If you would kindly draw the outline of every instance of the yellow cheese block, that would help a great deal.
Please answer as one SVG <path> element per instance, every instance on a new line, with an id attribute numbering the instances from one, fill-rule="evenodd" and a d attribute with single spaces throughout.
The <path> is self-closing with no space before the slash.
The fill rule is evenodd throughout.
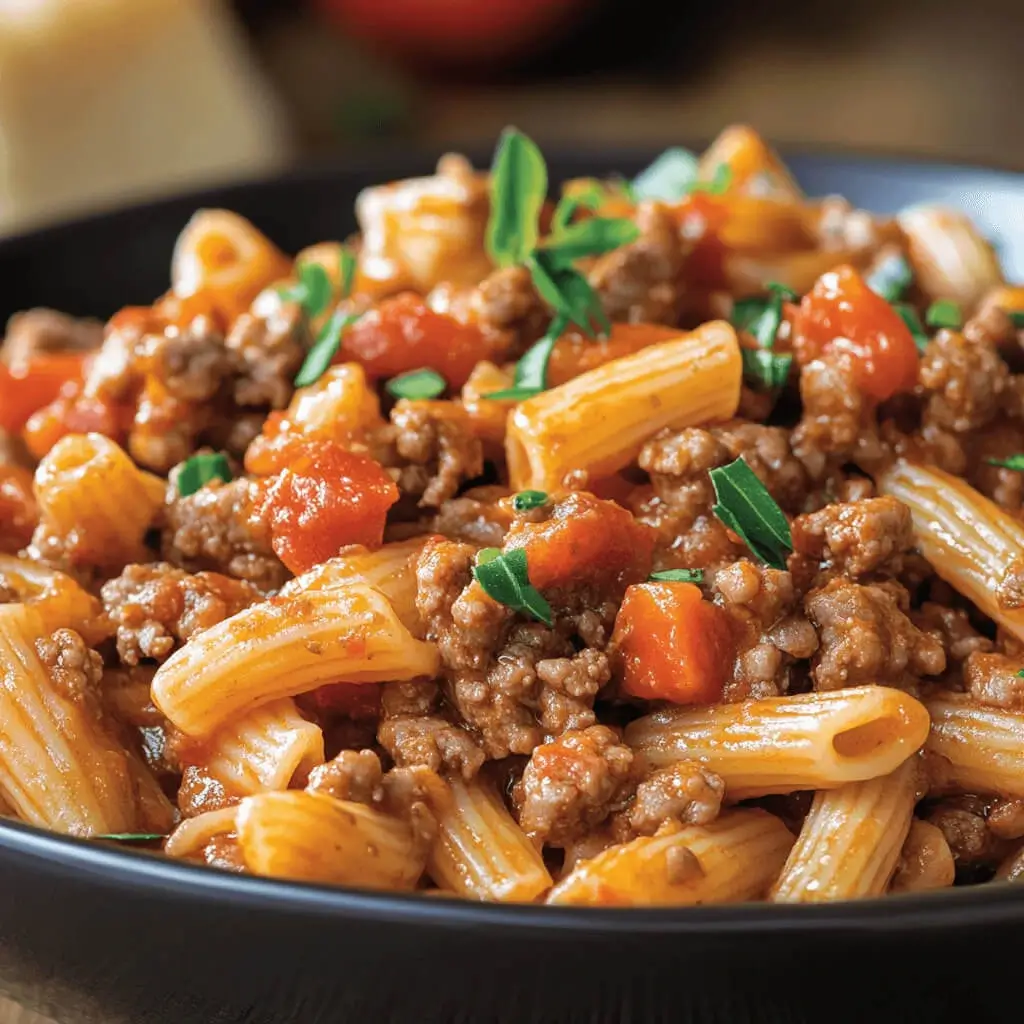
<path id="1" fill-rule="evenodd" d="M 190 186 L 259 173 L 285 163 L 291 155 L 287 128 L 272 92 L 255 67 L 240 28 L 217 0 L 0 0 L 0 232 Z"/>

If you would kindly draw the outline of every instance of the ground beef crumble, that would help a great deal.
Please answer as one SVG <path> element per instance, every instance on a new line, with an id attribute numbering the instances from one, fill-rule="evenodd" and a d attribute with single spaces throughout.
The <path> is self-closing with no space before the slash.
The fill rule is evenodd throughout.
<path id="1" fill-rule="evenodd" d="M 40 659 L 60 693 L 68 699 L 77 702 L 86 701 L 93 696 L 103 674 L 103 661 L 99 654 L 90 648 L 78 633 L 70 629 L 57 629 L 50 637 L 36 640 L 36 649 Z"/>
<path id="2" fill-rule="evenodd" d="M 628 829 L 629 835 L 653 835 L 668 822 L 683 825 L 706 825 L 718 816 L 725 791 L 725 784 L 723 778 L 694 761 L 680 761 L 675 764 L 657 769 L 639 783 L 632 804 L 617 816 L 615 831 L 622 832 Z"/>

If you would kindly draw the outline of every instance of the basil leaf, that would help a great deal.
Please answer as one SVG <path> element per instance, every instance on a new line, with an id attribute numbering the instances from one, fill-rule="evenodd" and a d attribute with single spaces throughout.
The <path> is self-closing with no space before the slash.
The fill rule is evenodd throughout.
<path id="1" fill-rule="evenodd" d="M 1024 678 L 1024 669 L 1022 669 L 1018 671 L 1016 675 L 1020 678 Z"/>
<path id="2" fill-rule="evenodd" d="M 756 297 L 735 300 L 730 321 L 737 330 L 743 330 L 756 334 L 756 325 L 768 307 L 768 300 Z"/>
<path id="3" fill-rule="evenodd" d="M 548 502 L 549 497 L 546 492 L 538 490 L 525 490 L 516 494 L 513 499 L 513 506 L 516 511 L 527 511 L 542 506 Z"/>
<path id="4" fill-rule="evenodd" d="M 166 839 L 168 837 L 164 834 L 148 833 L 112 833 L 110 834 L 96 834 L 89 838 L 96 840 L 102 840 L 126 842 L 145 842 Z"/>
<path id="5" fill-rule="evenodd" d="M 950 300 L 937 300 L 930 305 L 925 314 L 925 321 L 927 325 L 939 328 L 959 329 L 962 325 L 963 321 L 961 309 L 957 303 Z"/>
<path id="6" fill-rule="evenodd" d="M 733 175 L 731 165 L 722 162 L 716 168 L 711 180 L 707 182 L 696 182 L 691 188 L 691 193 L 700 192 L 712 195 L 722 195 L 727 192 L 732 183 Z"/>
<path id="7" fill-rule="evenodd" d="M 1013 310 L 1015 311 L 1006 311 L 1006 314 L 1017 329 L 1024 329 L 1024 311 Z"/>
<path id="8" fill-rule="evenodd" d="M 340 348 L 342 336 L 345 330 L 359 318 L 358 314 L 347 313 L 339 309 L 331 317 L 323 327 L 315 343 L 308 353 L 294 381 L 295 387 L 304 387 L 315 383 L 327 369 Z"/>
<path id="9" fill-rule="evenodd" d="M 689 194 L 696 181 L 699 161 L 696 155 L 683 147 L 671 147 L 664 152 L 649 166 L 632 180 L 632 191 L 636 199 L 648 199 L 666 201 L 680 200 Z"/>
<path id="10" fill-rule="evenodd" d="M 298 280 L 295 284 L 281 288 L 278 293 L 286 301 L 294 301 L 301 305 L 306 316 L 310 319 L 315 319 L 325 311 L 331 302 L 332 288 L 329 275 L 323 266 L 318 263 L 304 263 L 297 267 Z"/>
<path id="11" fill-rule="evenodd" d="M 565 227 L 544 242 L 540 249 L 550 261 L 562 265 L 569 265 L 576 259 L 604 254 L 636 240 L 640 233 L 633 221 L 625 218 L 608 218 L 594 217 Z"/>
<path id="12" fill-rule="evenodd" d="M 431 368 L 424 368 L 405 373 L 389 380 L 385 385 L 385 389 L 393 396 L 400 399 L 419 400 L 436 398 L 445 392 L 447 385 L 443 377 Z"/>
<path id="13" fill-rule="evenodd" d="M 929 338 L 915 308 L 907 303 L 897 302 L 892 304 L 893 308 L 905 323 L 912 335 L 918 352 L 923 354 L 929 342 Z"/>
<path id="14" fill-rule="evenodd" d="M 913 283 L 913 271 L 908 261 L 902 255 L 896 254 L 886 259 L 874 269 L 867 279 L 868 286 L 878 295 L 891 303 L 901 299 L 907 288 Z"/>
<path id="15" fill-rule="evenodd" d="M 717 502 L 713 509 L 714 514 L 729 528 L 739 536 L 757 558 L 776 569 L 786 569 L 786 555 L 793 549 L 789 524 L 784 514 L 760 480 L 741 457 L 728 465 L 711 470 L 710 475 Z"/>
<path id="16" fill-rule="evenodd" d="M 649 581 L 666 581 L 696 583 L 702 582 L 704 578 L 704 571 L 701 569 L 672 569 L 652 572 L 648 578 Z"/>
<path id="17" fill-rule="evenodd" d="M 757 349 L 740 349 L 744 376 L 756 386 L 765 389 L 772 390 L 784 387 L 789 379 L 793 356 L 789 354 L 778 354 L 763 348 Z"/>
<path id="18" fill-rule="evenodd" d="M 488 393 L 483 397 L 492 399 L 520 401 L 533 396 L 547 389 L 547 369 L 549 360 L 554 347 L 567 325 L 567 318 L 561 315 L 556 315 L 551 324 L 546 335 L 537 342 L 521 357 L 516 366 L 513 387 Z"/>
<path id="19" fill-rule="evenodd" d="M 602 332 L 607 334 L 611 327 L 597 295 L 584 277 L 571 267 L 561 266 L 543 251 L 536 251 L 525 260 L 538 293 L 556 312 L 577 325 L 592 338 Z"/>
<path id="20" fill-rule="evenodd" d="M 342 246 L 340 253 L 340 296 L 342 300 L 348 299 L 351 295 L 358 264 L 357 257 L 348 246 Z"/>
<path id="21" fill-rule="evenodd" d="M 544 159 L 536 145 L 526 136 L 514 129 L 508 128 L 502 133 L 493 160 L 490 185 L 491 205 L 486 234 L 486 249 L 497 267 L 505 267 L 522 263 L 538 243 L 538 220 L 547 192 L 547 171 Z"/>
<path id="22" fill-rule="evenodd" d="M 552 235 L 558 235 L 569 227 L 577 210 L 582 209 L 595 209 L 601 205 L 603 197 L 595 185 L 595 189 L 570 196 L 563 196 L 557 204 L 552 218 L 551 231 Z"/>
<path id="23" fill-rule="evenodd" d="M 1018 471 L 1024 472 L 1024 454 L 1018 453 L 1010 456 L 1004 459 L 994 458 L 986 458 L 986 462 L 991 465 Z"/>
<path id="24" fill-rule="evenodd" d="M 479 554 L 473 570 L 474 577 L 489 596 L 517 612 L 523 612 L 550 626 L 553 620 L 551 608 L 547 601 L 529 582 L 526 552 L 521 548 L 503 554 L 497 549 L 483 549 Z"/>
<path id="25" fill-rule="evenodd" d="M 211 480 L 218 479 L 226 483 L 233 479 L 227 458 L 222 453 L 202 453 L 190 457 L 182 466 L 177 477 L 177 488 L 180 496 L 185 497 L 195 493 Z"/>

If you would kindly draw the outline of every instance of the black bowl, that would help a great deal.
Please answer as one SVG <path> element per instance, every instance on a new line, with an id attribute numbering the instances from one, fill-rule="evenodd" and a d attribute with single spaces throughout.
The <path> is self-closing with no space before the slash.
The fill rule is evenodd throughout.
<path id="1" fill-rule="evenodd" d="M 1016 1007 L 1015 974 L 1024 937 L 1024 889 L 998 884 L 915 897 L 814 907 L 736 906 L 634 911 L 476 905 L 434 898 L 369 894 L 239 877 L 51 835 L 29 827 L 0 824 L 0 990 L 65 1022 L 148 1024 L 317 1024 L 321 1022 L 678 1021 L 727 1022 L 996 1021 L 1010 1019 Z M 355 169 L 325 169 L 178 198 L 47 229 L 0 243 L 0 317 L 33 305 L 48 305 L 79 314 L 107 315 L 124 304 L 149 302 L 167 288 L 169 256 L 176 234 L 197 206 L 228 206 L 250 217 L 287 250 L 351 232 L 353 195 L 363 185 L 430 170 L 431 160 L 406 157 Z M 841 193 L 871 210 L 892 211 L 915 201 L 938 200 L 963 205 L 1000 247 L 1009 276 L 1024 280 L 1024 178 L 1007 173 L 941 165 L 794 154 L 790 165 L 811 194 Z M 551 161 L 552 179 L 609 171 L 634 172 L 651 154 L 603 151 L 559 156 Z"/>

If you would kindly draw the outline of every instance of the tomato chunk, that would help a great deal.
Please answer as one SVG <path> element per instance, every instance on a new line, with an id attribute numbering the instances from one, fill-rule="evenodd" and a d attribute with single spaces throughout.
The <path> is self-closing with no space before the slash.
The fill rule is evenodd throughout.
<path id="1" fill-rule="evenodd" d="M 459 388 L 466 382 L 476 363 L 489 357 L 490 345 L 479 328 L 430 309 L 422 298 L 412 293 L 404 293 L 384 301 L 351 326 L 343 337 L 342 350 L 336 361 L 352 360 L 361 363 L 369 376 L 386 379 L 419 368 L 429 367 L 437 371 L 452 388 Z"/>
<path id="2" fill-rule="evenodd" d="M 301 696 L 298 700 L 299 705 L 317 715 L 336 715 L 355 720 L 375 719 L 380 715 L 381 686 L 365 683 L 336 683 L 322 686 Z"/>
<path id="3" fill-rule="evenodd" d="M 0 552 L 15 553 L 30 542 L 38 517 L 38 511 L 33 489 L 33 474 L 23 467 L 11 465 L 0 465 Z"/>
<path id="4" fill-rule="evenodd" d="M 912 333 L 890 304 L 870 289 L 860 274 L 852 267 L 844 265 L 821 276 L 812 289 L 803 299 L 793 321 L 793 347 L 798 363 L 804 365 L 828 353 L 843 352 L 850 359 L 857 383 L 864 393 L 880 401 L 912 389 L 917 381 L 919 358 Z"/>
<path id="5" fill-rule="evenodd" d="M 380 546 L 388 509 L 399 499 L 398 489 L 386 472 L 374 461 L 331 442 L 312 442 L 297 449 L 290 465 L 266 481 L 255 515 L 269 525 L 274 551 L 292 572 L 299 574 L 332 557 L 345 545 L 360 544 L 371 548 Z"/>
<path id="6" fill-rule="evenodd" d="M 699 588 L 692 584 L 672 582 L 648 582 L 629 587 L 617 615 L 612 643 L 620 667 L 623 691 L 633 697 L 651 700 L 660 699 L 679 704 L 709 704 L 720 700 L 735 654 L 731 623 L 727 614 L 703 597 Z"/>
<path id="7" fill-rule="evenodd" d="M 614 502 L 600 499 L 587 492 L 574 492 L 556 503 L 549 518 L 541 522 L 516 522 L 507 536 L 506 550 L 525 548 L 530 582 L 539 589 L 573 583 L 612 581 L 626 583 L 646 578 L 650 570 L 653 547 L 653 532 L 635 520 L 630 512 Z"/>
<path id="8" fill-rule="evenodd" d="M 0 363 L 0 428 L 13 433 L 21 430 L 33 413 L 55 400 L 67 383 L 81 380 L 87 353 L 76 352 L 34 356 L 23 365 L 11 368 Z"/>

